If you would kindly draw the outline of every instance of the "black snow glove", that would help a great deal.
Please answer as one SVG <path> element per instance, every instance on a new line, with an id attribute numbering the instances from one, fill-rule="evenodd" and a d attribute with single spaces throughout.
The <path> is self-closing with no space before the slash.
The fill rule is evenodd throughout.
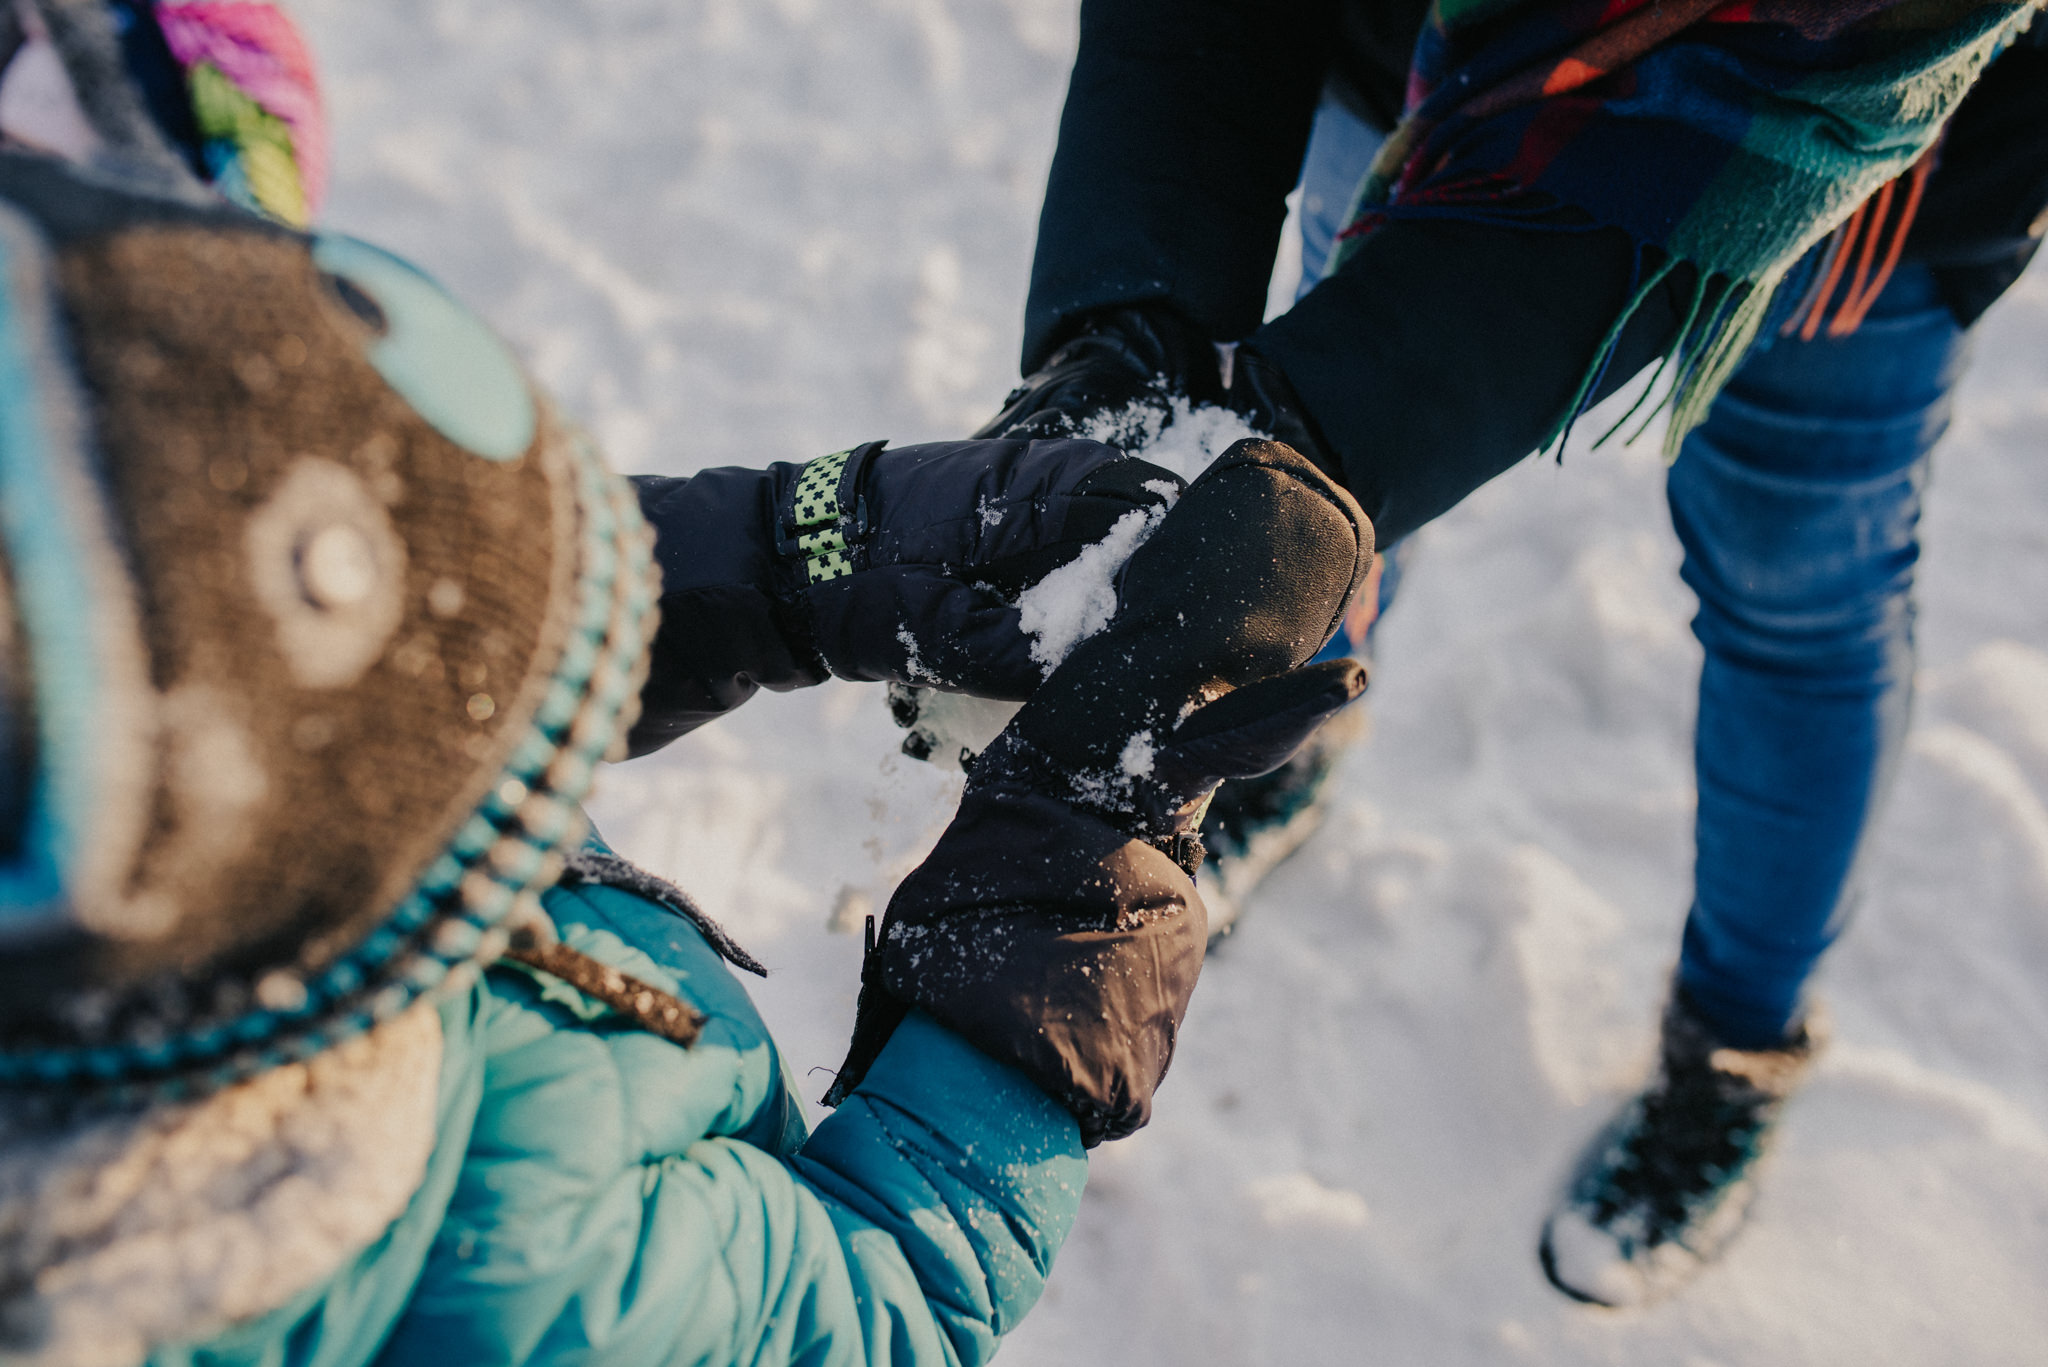
<path id="1" fill-rule="evenodd" d="M 979 432 L 978 436 L 1088 436 L 1137 453 L 1171 422 L 1173 399 L 1225 406 L 1240 414 L 1250 426 L 1305 456 L 1325 472 L 1341 480 L 1341 468 L 1292 386 L 1272 361 L 1249 346 L 1234 347 L 1226 364 L 1215 346 L 1175 311 L 1162 303 L 1111 308 L 1086 315 L 1078 332 L 1006 398 L 1004 409 Z"/>
<path id="2" fill-rule="evenodd" d="M 960 810 L 930 857 L 899 886 L 866 959 L 853 1042 L 827 1104 L 849 1095 L 909 1009 L 921 1008 L 990 1055 L 1018 1068 L 1076 1115 L 1086 1145 L 1129 1134 L 1146 1124 L 1205 951 L 1208 924 L 1191 878 L 1201 859 L 1199 817 L 1219 780 L 1271 771 L 1364 687 L 1364 670 L 1349 660 L 1301 669 L 1335 630 L 1372 560 L 1372 528 L 1343 489 L 1285 446 L 1241 441 L 1200 477 L 1122 571 L 1116 615 L 1104 631 L 1078 644 L 972 768 Z"/>
<path id="3" fill-rule="evenodd" d="M 1075 334 L 1053 351 L 1045 363 L 1006 398 L 1003 410 L 976 434 L 980 436 L 1091 436 L 1128 449 L 1149 440 L 1170 417 L 1172 399 L 1178 395 L 1197 403 L 1221 403 L 1223 392 L 1215 347 L 1178 313 L 1161 303 L 1103 309 L 1082 319 Z"/>
<path id="4" fill-rule="evenodd" d="M 760 686 L 781 691 L 821 682 L 827 677 L 911 683 L 1005 699 L 1025 698 L 1044 678 L 1012 603 L 1021 591 L 1105 536 L 1121 516 L 1167 503 L 1182 487 L 1176 476 L 1095 442 L 1010 440 L 937 443 L 893 449 L 880 441 L 802 465 L 713 469 L 687 478 L 637 477 L 642 510 L 655 530 L 663 583 L 661 614 L 639 720 L 628 738 L 631 754 L 644 754 L 748 699 Z"/>

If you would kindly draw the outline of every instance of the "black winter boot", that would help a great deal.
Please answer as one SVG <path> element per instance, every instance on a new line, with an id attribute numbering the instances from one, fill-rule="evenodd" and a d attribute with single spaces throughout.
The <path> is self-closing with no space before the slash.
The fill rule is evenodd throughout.
<path id="1" fill-rule="evenodd" d="M 1637 1306 L 1671 1293 L 1714 1259 L 1741 1225 L 1753 1196 L 1756 1167 L 1768 1148 L 1785 1101 L 1803 1080 L 1824 1040 L 1819 1021 L 1811 1016 L 1794 1038 L 1778 1049 L 1742 1050 L 1721 1044 L 1679 989 L 1665 1012 L 1659 1072 L 1647 1090 L 1633 1100 L 1588 1150 L 1561 1205 L 1546 1222 L 1539 1251 L 1545 1273 L 1557 1288 L 1577 1300 L 1609 1306 Z"/>

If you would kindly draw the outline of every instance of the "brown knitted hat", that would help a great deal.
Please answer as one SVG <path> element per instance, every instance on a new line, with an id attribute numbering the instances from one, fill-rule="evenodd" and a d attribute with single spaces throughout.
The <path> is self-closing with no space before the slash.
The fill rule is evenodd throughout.
<path id="1" fill-rule="evenodd" d="M 363 1029 L 495 953 L 506 918 L 558 875 L 561 848 L 581 836 L 578 802 L 636 698 L 655 594 L 647 532 L 629 491 L 531 390 L 501 342 L 415 269 L 363 243 L 291 233 L 236 212 L 154 198 L 27 155 L 0 154 L 0 1085 L 178 1088 L 222 1083 Z"/>

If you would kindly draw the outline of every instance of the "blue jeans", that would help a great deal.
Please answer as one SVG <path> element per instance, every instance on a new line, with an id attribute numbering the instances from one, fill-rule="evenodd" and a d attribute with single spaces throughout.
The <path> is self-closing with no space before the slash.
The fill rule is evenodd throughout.
<path id="1" fill-rule="evenodd" d="M 1932 447 L 1945 430 L 1963 358 L 1963 335 L 1924 267 L 1900 268 L 1856 333 L 1844 339 L 1779 339 L 1754 348 L 1671 469 L 1666 492 L 1685 557 L 1681 574 L 1701 600 L 1693 630 L 1704 648 L 1695 748 L 1698 800 L 1694 902 L 1686 927 L 1678 977 L 1694 1003 L 1733 1044 L 1759 1044 L 1781 1036 L 1797 1017 L 1800 988 L 1846 919 L 1866 831 L 1889 785 L 1906 729 L 1914 671 L 1912 586 L 1919 554 L 1918 524 Z"/>
<path id="2" fill-rule="evenodd" d="M 1693 627 L 1704 650 L 1695 745 L 1698 796 L 1694 898 L 1684 933 L 1677 979 L 1698 1011 L 1731 1045 L 1759 1048 L 1782 1040 L 1799 1022 L 1803 984 L 1846 920 L 1865 836 L 1893 775 L 1907 723 L 1914 667 L 1912 586 L 1919 553 L 1918 524 L 1931 449 L 1946 428 L 1965 338 L 1924 267 L 1901 265 L 1857 332 L 1844 339 L 1761 337 L 1671 469 L 1666 494 L 1685 555 L 1682 574 L 1701 602 Z M 1340 217 L 1379 137 L 1326 99 L 1305 161 L 1302 206 Z M 1318 278 L 1338 223 L 1303 213 L 1304 286 Z M 1382 581 L 1383 609 L 1398 577 Z"/>

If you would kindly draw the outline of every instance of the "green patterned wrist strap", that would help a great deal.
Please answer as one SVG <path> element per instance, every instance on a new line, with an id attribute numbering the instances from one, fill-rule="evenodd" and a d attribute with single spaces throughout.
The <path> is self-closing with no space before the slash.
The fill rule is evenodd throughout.
<path id="1" fill-rule="evenodd" d="M 858 468 L 886 443 L 876 442 L 814 459 L 803 466 L 794 489 L 793 506 L 789 526 L 795 552 L 802 560 L 806 584 L 816 585 L 853 574 L 854 566 L 848 551 L 850 533 L 857 538 L 865 529 L 865 507 L 858 499 L 849 511 L 841 490 L 852 481 L 847 480 L 850 464 L 857 481 Z"/>

